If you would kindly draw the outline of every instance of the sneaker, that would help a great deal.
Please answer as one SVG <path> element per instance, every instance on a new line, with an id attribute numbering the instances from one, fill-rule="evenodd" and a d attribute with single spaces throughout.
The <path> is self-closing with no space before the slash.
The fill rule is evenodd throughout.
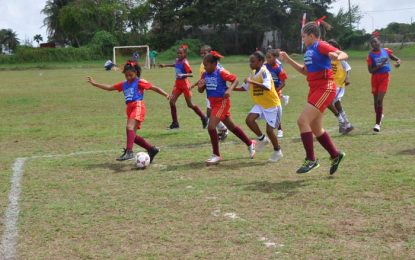
<path id="1" fill-rule="evenodd" d="M 203 129 L 207 129 L 205 128 L 207 127 L 209 122 L 209 118 L 208 117 L 204 117 L 202 120 L 201 118 L 202 124 Z"/>
<path id="2" fill-rule="evenodd" d="M 211 165 L 215 165 L 219 164 L 222 159 L 221 157 L 214 154 L 209 159 L 205 161 L 207 166 Z"/>
<path id="3" fill-rule="evenodd" d="M 263 151 L 266 145 L 270 143 L 270 140 L 266 137 L 268 136 L 264 136 L 264 139 L 260 141 L 260 140 L 257 141 L 255 146 L 255 150 L 259 152 Z"/>
<path id="4" fill-rule="evenodd" d="M 250 159 L 253 159 L 256 153 L 255 149 L 256 147 L 256 141 L 254 140 L 252 140 L 252 144 L 248 146 L 249 155 Z"/>
<path id="5" fill-rule="evenodd" d="M 375 124 L 374 128 L 373 129 L 374 134 L 376 134 L 380 132 L 380 125 L 379 124 Z"/>
<path id="6" fill-rule="evenodd" d="M 318 160 L 313 161 L 306 159 L 305 160 L 303 164 L 296 172 L 299 174 L 307 173 L 308 172 L 314 169 L 316 169 L 320 166 L 318 162 Z"/>
<path id="7" fill-rule="evenodd" d="M 343 134 L 343 132 L 344 132 L 346 127 L 345 124 L 346 123 L 340 123 L 339 121 L 339 133 Z"/>
<path id="8" fill-rule="evenodd" d="M 282 98 L 284 102 L 284 106 L 287 106 L 288 105 L 290 96 L 283 95 Z"/>
<path id="9" fill-rule="evenodd" d="M 229 133 L 228 129 L 222 129 L 219 134 L 219 139 L 220 141 L 224 141 L 227 137 Z"/>
<path id="10" fill-rule="evenodd" d="M 179 123 L 177 122 L 172 122 L 170 126 L 166 128 L 169 130 L 178 129 L 179 127 Z"/>
<path id="11" fill-rule="evenodd" d="M 343 130 L 342 134 L 345 135 L 349 133 L 353 130 L 354 130 L 354 128 L 352 124 L 348 123 Z"/>
<path id="12" fill-rule="evenodd" d="M 283 136 L 283 130 L 278 130 L 277 132 L 277 136 L 278 138 L 282 138 Z"/>
<path id="13" fill-rule="evenodd" d="M 120 161 L 130 160 L 134 158 L 134 154 L 133 151 L 125 149 L 124 148 L 123 154 L 115 160 Z"/>
<path id="14" fill-rule="evenodd" d="M 151 150 L 148 151 L 148 152 L 150 159 L 150 163 L 152 163 L 155 156 L 160 152 L 160 148 L 153 146 Z"/>
<path id="15" fill-rule="evenodd" d="M 281 150 L 276 151 L 274 150 L 272 154 L 271 153 L 271 157 L 267 160 L 271 162 L 276 162 L 280 160 L 283 156 L 283 154 Z"/>
<path id="16" fill-rule="evenodd" d="M 344 152 L 339 152 L 338 156 L 332 159 L 331 160 L 330 175 L 334 174 L 337 170 L 339 165 L 343 158 L 344 158 L 345 154 Z"/>

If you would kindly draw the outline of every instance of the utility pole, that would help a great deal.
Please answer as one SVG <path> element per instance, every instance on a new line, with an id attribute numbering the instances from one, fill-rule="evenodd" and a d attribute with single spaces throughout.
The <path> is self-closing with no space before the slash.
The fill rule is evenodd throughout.
<path id="1" fill-rule="evenodd" d="M 351 30 L 352 28 L 352 19 L 351 8 L 351 4 L 350 0 L 348 0 L 349 14 L 349 24 Z"/>

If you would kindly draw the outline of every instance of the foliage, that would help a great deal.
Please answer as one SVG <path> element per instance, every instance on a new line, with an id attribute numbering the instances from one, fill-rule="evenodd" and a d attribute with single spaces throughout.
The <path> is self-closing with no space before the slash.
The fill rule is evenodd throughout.
<path id="1" fill-rule="evenodd" d="M 177 58 L 177 50 L 182 44 L 186 44 L 188 47 L 188 58 L 195 58 L 199 57 L 199 53 L 200 49 L 203 44 L 200 40 L 196 39 L 184 39 L 178 41 L 172 46 L 168 49 L 158 55 L 158 59 L 163 60 L 170 60 L 172 61 Z"/>
<path id="2" fill-rule="evenodd" d="M 16 33 L 11 29 L 4 29 L 0 30 L 0 49 L 2 44 L 3 45 L 5 46 L 7 50 L 10 50 L 15 51 L 17 47 L 20 43 Z"/>
<path id="3" fill-rule="evenodd" d="M 110 55 L 112 52 L 112 48 L 117 45 L 118 45 L 118 42 L 114 35 L 108 32 L 104 31 L 100 31 L 96 33 L 95 34 L 90 43 L 91 47 L 98 53 L 102 55 L 103 56 Z"/>
<path id="4" fill-rule="evenodd" d="M 35 41 L 39 44 L 39 43 L 43 41 L 43 37 L 39 34 L 36 34 L 33 39 Z"/>

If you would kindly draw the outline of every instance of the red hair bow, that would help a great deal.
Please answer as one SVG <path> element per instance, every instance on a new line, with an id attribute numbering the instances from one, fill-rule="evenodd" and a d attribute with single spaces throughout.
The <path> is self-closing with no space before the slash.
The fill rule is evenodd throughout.
<path id="1" fill-rule="evenodd" d="M 184 50 L 188 49 L 188 46 L 185 44 L 183 44 L 180 46 L 182 49 L 186 49 Z"/>
<path id="2" fill-rule="evenodd" d="M 133 67 L 134 67 L 138 64 L 136 62 L 132 61 L 128 61 L 127 64 Z"/>
<path id="3" fill-rule="evenodd" d="M 318 24 L 316 25 L 320 25 L 327 17 L 325 16 L 323 16 L 319 18 L 314 21 Z"/>
<path id="4" fill-rule="evenodd" d="M 220 52 L 215 51 L 211 51 L 210 54 L 215 57 L 218 58 L 223 58 L 224 56 L 219 53 Z"/>
<path id="5" fill-rule="evenodd" d="M 372 34 L 373 37 L 378 38 L 380 34 L 379 31 L 374 31 Z"/>

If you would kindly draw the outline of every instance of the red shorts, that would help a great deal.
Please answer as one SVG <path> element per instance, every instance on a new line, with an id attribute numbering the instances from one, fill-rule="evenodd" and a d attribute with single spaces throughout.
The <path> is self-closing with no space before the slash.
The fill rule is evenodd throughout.
<path id="1" fill-rule="evenodd" d="M 309 82 L 309 86 L 308 103 L 319 109 L 319 110 L 322 114 L 326 108 L 331 104 L 334 99 L 336 95 L 336 86 L 334 81 L 332 80 L 315 80 L 317 81 L 313 81 Z"/>
<path id="2" fill-rule="evenodd" d="M 211 116 L 217 117 L 218 118 L 222 121 L 231 115 L 230 111 L 230 107 L 231 103 L 230 102 L 230 98 L 214 98 L 210 97 L 212 98 L 208 98 L 210 102 L 211 108 Z"/>
<path id="3" fill-rule="evenodd" d="M 190 89 L 190 82 L 186 79 L 179 79 L 181 80 L 176 80 L 176 83 L 174 87 L 172 92 L 175 96 L 179 96 L 183 93 L 185 97 L 191 97 L 192 95 L 192 93 Z"/>
<path id="4" fill-rule="evenodd" d="M 146 111 L 145 105 L 143 101 L 137 101 L 135 102 L 131 102 L 127 104 L 126 110 L 127 118 L 130 119 L 134 119 L 138 121 L 138 125 L 137 128 L 140 129 L 141 129 L 141 125 L 144 120 Z"/>
<path id="5" fill-rule="evenodd" d="M 385 93 L 387 92 L 388 87 L 390 78 L 390 74 L 388 73 L 380 73 L 378 74 L 372 74 L 371 81 L 372 90 L 372 94 Z"/>

